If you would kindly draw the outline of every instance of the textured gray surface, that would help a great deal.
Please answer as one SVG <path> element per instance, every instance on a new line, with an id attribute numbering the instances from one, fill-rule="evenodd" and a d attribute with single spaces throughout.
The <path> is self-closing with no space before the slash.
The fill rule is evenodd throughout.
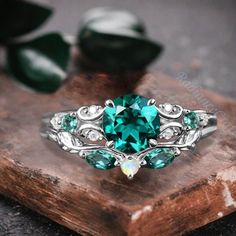
<path id="1" fill-rule="evenodd" d="M 0 196 L 0 236 L 21 236 L 25 235 L 26 236 L 74 236 L 79 235 L 63 227 L 52 222 L 46 218 L 39 215 L 24 207 L 9 199 L 3 198 L 5 197 Z"/>
<path id="2" fill-rule="evenodd" d="M 68 34 L 76 34 L 78 27 L 79 17 L 88 9 L 99 6 L 114 6 L 130 10 L 134 12 L 145 20 L 151 36 L 159 40 L 166 46 L 166 50 L 159 62 L 152 65 L 151 70 L 159 70 L 175 77 L 180 70 L 188 73 L 189 80 L 196 82 L 198 85 L 209 88 L 231 97 L 236 97 L 236 80 L 235 76 L 236 68 L 236 29 L 235 25 L 236 19 L 236 2 L 233 0 L 209 0 L 197 1 L 183 0 L 179 1 L 163 0 L 149 0 L 145 1 L 137 0 L 128 0 L 124 1 L 106 0 L 95 1 L 89 0 L 84 1 L 80 0 L 72 0 L 68 1 L 64 0 L 50 0 L 51 4 L 56 8 L 56 13 L 53 18 L 41 31 L 61 30 Z M 5 236 L 9 235 L 14 236 L 70 236 L 78 235 L 29 210 L 10 200 L 0 196 L 0 236 Z M 236 235 L 236 213 L 217 221 L 193 232 L 188 236 L 232 236 Z"/>

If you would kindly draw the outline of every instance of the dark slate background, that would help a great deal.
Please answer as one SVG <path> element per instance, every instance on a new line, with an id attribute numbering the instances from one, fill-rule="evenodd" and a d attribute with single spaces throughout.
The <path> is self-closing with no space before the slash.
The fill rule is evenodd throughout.
<path id="1" fill-rule="evenodd" d="M 154 71 L 158 70 L 174 77 L 181 71 L 186 72 L 189 79 L 198 85 L 204 87 L 214 90 L 224 95 L 236 98 L 236 81 L 235 77 L 236 67 L 236 1 L 232 0 L 203 0 L 199 1 L 189 0 L 174 1 L 168 0 L 104 0 L 96 1 L 88 0 L 84 1 L 80 0 L 51 0 L 50 2 L 57 12 L 53 17 L 38 33 L 50 31 L 62 31 L 67 34 L 75 35 L 78 29 L 79 17 L 87 10 L 94 7 L 103 6 L 114 6 L 132 11 L 145 20 L 149 33 L 151 37 L 160 41 L 167 47 L 162 57 L 158 62 L 154 63 L 150 69 Z M 63 227 L 58 225 L 47 219 L 4 197 L 0 196 L 0 236 L 72 236 L 79 235 Z M 189 234 L 189 236 L 236 236 L 236 212 Z"/>

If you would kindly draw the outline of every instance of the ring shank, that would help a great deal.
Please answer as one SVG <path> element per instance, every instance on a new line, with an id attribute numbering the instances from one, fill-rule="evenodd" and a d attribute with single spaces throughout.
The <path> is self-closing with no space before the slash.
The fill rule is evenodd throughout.
<path id="1" fill-rule="evenodd" d="M 208 117 L 208 122 L 206 126 L 206 127 L 203 128 L 201 132 L 201 136 L 202 138 L 207 137 L 213 133 L 213 132 L 217 130 L 217 118 L 215 114 L 210 113 L 206 113 Z"/>

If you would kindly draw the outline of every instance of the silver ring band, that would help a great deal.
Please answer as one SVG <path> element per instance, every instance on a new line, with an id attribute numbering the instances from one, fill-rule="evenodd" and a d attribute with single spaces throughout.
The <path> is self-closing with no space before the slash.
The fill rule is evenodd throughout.
<path id="1" fill-rule="evenodd" d="M 131 153 L 120 150 L 113 140 L 106 135 L 104 125 L 104 115 L 107 109 L 112 108 L 116 109 L 116 114 L 120 108 L 115 107 L 114 101 L 108 100 L 105 102 L 105 106 L 93 105 L 81 107 L 77 110 L 66 111 L 57 113 L 50 113 L 45 115 L 42 120 L 42 126 L 41 135 L 59 144 L 63 150 L 73 153 L 77 153 L 95 167 L 99 169 L 108 169 L 115 166 L 120 166 L 122 171 L 131 179 L 141 166 L 145 166 L 156 169 L 162 168 L 168 165 L 176 156 L 180 155 L 182 151 L 192 149 L 200 139 L 206 137 L 214 132 L 217 128 L 217 119 L 215 115 L 202 110 L 189 110 L 177 105 L 166 103 L 157 106 L 154 99 L 149 99 L 145 107 L 151 106 L 157 110 L 159 122 L 158 133 L 157 138 L 148 138 L 148 144 L 142 150 Z M 108 155 L 114 160 L 113 166 L 98 166 L 104 161 L 109 161 Z M 144 113 L 146 118 L 148 113 Z M 135 131 L 135 127 L 130 130 Z M 101 159 L 97 158 L 100 154 Z"/>

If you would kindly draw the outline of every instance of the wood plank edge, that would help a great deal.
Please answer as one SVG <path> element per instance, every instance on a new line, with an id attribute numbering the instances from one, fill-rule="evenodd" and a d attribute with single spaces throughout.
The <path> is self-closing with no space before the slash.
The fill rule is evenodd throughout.
<path id="1" fill-rule="evenodd" d="M 236 166 L 234 165 L 218 173 L 200 181 L 191 186 L 184 188 L 179 192 L 176 192 L 165 198 L 151 204 L 148 204 L 142 208 L 133 213 L 131 217 L 131 222 L 129 226 L 129 235 L 147 235 L 172 236 L 181 235 L 211 222 L 229 214 L 236 210 Z"/>
<path id="2" fill-rule="evenodd" d="M 104 199 L 97 195 L 90 194 L 85 190 L 79 188 L 75 185 L 49 175 L 44 174 L 39 170 L 33 170 L 14 160 L 2 154 L 0 162 L 0 193 L 43 215 L 58 223 L 63 225 L 83 235 L 90 235 L 94 236 L 99 235 L 127 235 L 128 219 L 128 214 L 122 207 L 110 204 Z M 14 184 L 19 183 L 19 185 Z"/>
<path id="3" fill-rule="evenodd" d="M 167 236 L 178 235 L 204 225 L 231 213 L 236 210 L 236 175 L 236 166 L 233 166 L 183 189 L 181 191 L 173 193 L 165 199 L 157 199 L 154 203 L 148 204 L 139 209 L 133 209 L 128 207 L 124 208 L 106 204 L 105 209 L 102 202 L 104 199 L 89 196 L 86 191 L 79 189 L 73 184 L 67 183 L 63 180 L 41 173 L 40 170 L 32 170 L 6 156 L 2 156 L 0 163 L 0 192 L 4 195 L 9 197 L 63 225 L 83 235 L 142 235 L 146 234 L 150 235 L 163 235 Z M 80 207 L 89 207 L 90 204 L 91 212 L 87 212 L 87 215 L 83 215 L 85 211 L 81 211 Z M 19 178 L 23 185 L 15 186 L 16 178 Z M 91 222 L 86 221 L 91 216 Z M 15 187 L 18 190 L 16 195 Z M 42 198 L 45 200 L 42 205 Z M 78 216 L 78 211 L 82 214 Z M 103 224 L 107 221 L 107 225 Z M 94 219 L 92 216 L 94 212 Z"/>

